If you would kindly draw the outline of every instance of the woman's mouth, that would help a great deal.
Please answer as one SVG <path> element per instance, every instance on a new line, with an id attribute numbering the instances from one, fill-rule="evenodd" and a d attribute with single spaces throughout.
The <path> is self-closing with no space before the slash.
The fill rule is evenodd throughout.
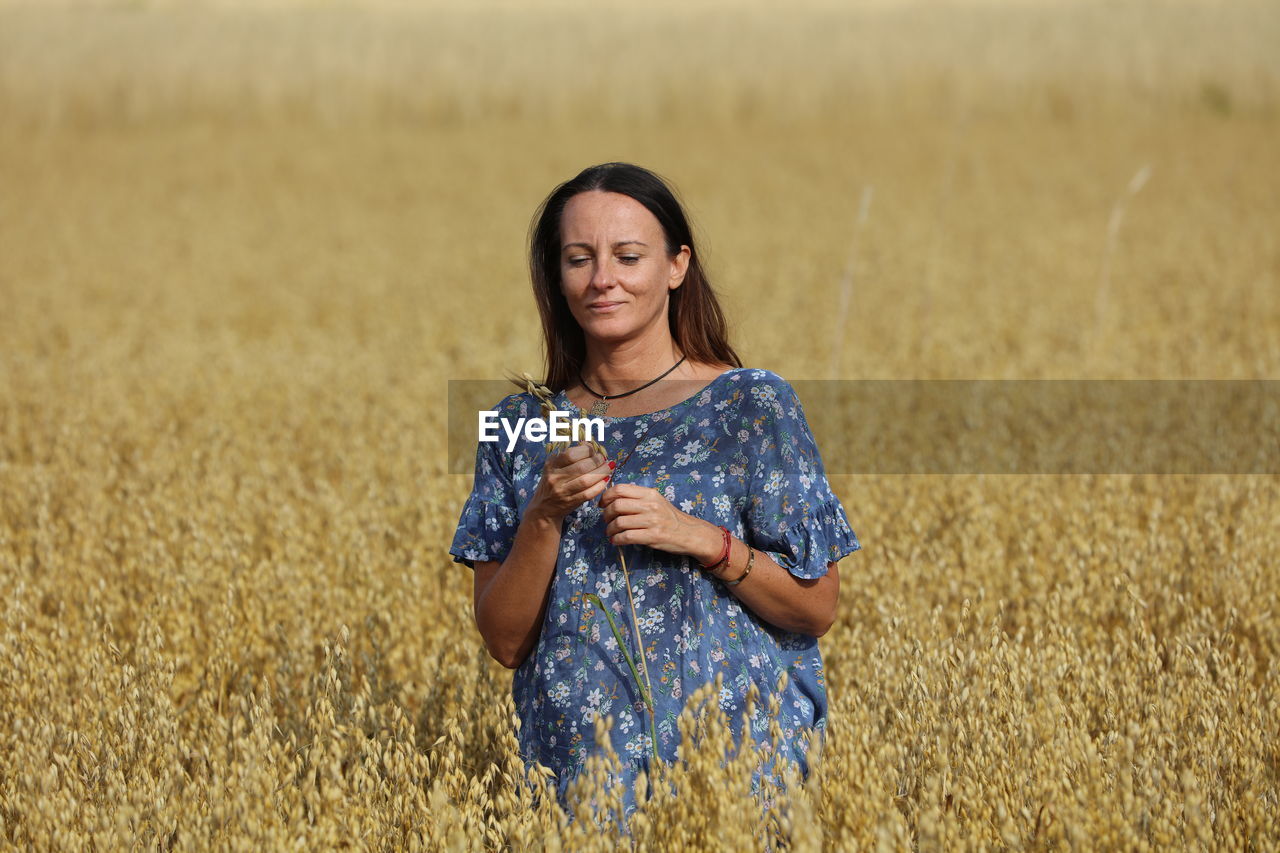
<path id="1" fill-rule="evenodd" d="M 603 301 L 601 302 L 591 303 L 588 307 L 592 312 L 599 313 L 608 313 L 613 312 L 624 303 L 618 302 L 613 302 Z"/>

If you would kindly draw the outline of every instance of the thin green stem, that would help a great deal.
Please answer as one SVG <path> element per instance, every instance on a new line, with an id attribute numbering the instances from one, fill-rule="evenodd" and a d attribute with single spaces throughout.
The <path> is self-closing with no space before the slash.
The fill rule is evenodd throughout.
<path id="1" fill-rule="evenodd" d="M 647 661 L 645 653 L 632 591 L 625 555 L 620 545 L 618 551 L 632 617 L 632 622 L 635 632 L 638 652 L 644 677 L 646 692 L 649 697 L 648 706 L 650 721 L 650 730 L 652 750 L 655 761 L 659 760 L 656 744 L 656 710 L 652 700 L 652 685 L 647 669 Z"/>
<path id="2" fill-rule="evenodd" d="M 585 597 L 587 601 L 595 605 L 605 616 L 615 640 L 621 649 L 625 660 L 640 691 L 641 697 L 647 708 L 652 709 L 652 702 L 644 684 L 641 679 L 626 643 L 612 615 L 596 594 L 588 593 Z"/>
<path id="3" fill-rule="evenodd" d="M 615 640 L 620 648 L 648 712 L 650 727 L 651 747 L 655 761 L 659 759 L 656 746 L 656 727 L 655 722 L 656 714 L 651 693 L 647 684 L 647 672 L 646 679 L 642 681 L 626 642 L 612 615 L 596 594 L 588 593 L 584 598 L 589 602 L 594 605 L 604 614 Z"/>

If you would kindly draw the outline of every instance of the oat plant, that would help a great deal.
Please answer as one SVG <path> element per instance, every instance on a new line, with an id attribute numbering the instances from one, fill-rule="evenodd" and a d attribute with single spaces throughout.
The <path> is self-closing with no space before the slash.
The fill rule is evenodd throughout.
<path id="1" fill-rule="evenodd" d="M 612 614 L 595 593 L 588 593 L 584 599 L 599 609 L 607 620 L 612 633 L 621 650 L 647 711 L 652 756 L 655 762 L 660 761 L 657 749 L 656 724 L 656 710 L 652 696 L 652 688 L 645 657 L 626 559 L 621 546 L 616 546 L 626 588 L 635 644 L 640 663 L 638 671 L 634 659 Z M 555 408 L 550 389 L 538 382 L 527 373 L 522 372 L 519 377 L 508 375 L 509 380 L 538 400 L 542 416 L 546 419 Z M 566 448 L 568 442 L 550 442 L 545 446 L 549 453 L 560 452 Z M 600 443 L 588 439 L 588 445 L 607 459 L 609 454 Z"/>

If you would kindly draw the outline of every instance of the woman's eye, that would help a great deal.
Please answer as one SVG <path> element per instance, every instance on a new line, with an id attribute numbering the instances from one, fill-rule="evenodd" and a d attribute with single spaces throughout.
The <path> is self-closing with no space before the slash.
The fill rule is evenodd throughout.
<path id="1" fill-rule="evenodd" d="M 575 267 L 579 267 L 585 264 L 589 259 L 583 256 L 575 256 L 567 259 L 567 263 L 571 266 Z"/>
<path id="2" fill-rule="evenodd" d="M 641 258 L 637 255 L 624 255 L 618 257 L 623 263 L 632 264 L 638 263 Z"/>

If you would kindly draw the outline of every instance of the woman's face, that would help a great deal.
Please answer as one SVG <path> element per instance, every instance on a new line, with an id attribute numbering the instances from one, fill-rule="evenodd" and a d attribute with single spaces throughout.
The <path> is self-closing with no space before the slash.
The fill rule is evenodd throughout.
<path id="1" fill-rule="evenodd" d="M 684 245 L 674 257 L 667 254 L 665 235 L 656 217 L 637 201 L 623 194 L 590 190 L 570 198 L 561 216 L 561 289 L 576 320 L 588 338 L 610 342 L 632 339 L 656 328 L 667 329 L 668 294 L 683 282 L 691 251 Z"/>

